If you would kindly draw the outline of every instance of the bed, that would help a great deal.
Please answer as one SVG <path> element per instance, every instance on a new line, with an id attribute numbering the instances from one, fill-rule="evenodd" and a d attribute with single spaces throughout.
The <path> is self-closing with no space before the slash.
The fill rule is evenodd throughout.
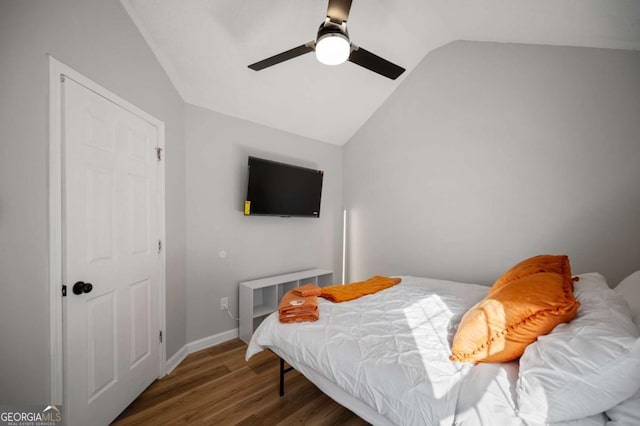
<path id="1" fill-rule="evenodd" d="M 640 418 L 635 406 L 640 407 L 640 369 L 640 344 L 635 344 L 639 333 L 624 299 L 610 290 L 600 274 L 585 274 L 575 296 L 581 302 L 575 327 L 564 324 L 553 330 L 559 337 L 530 345 L 519 362 L 475 364 L 450 361 L 451 343 L 462 317 L 468 309 L 486 296 L 487 286 L 408 276 L 403 276 L 400 285 L 346 303 L 334 303 L 319 299 L 320 320 L 310 323 L 280 324 L 276 312 L 266 318 L 253 335 L 247 350 L 246 359 L 265 349 L 271 350 L 315 384 L 326 394 L 370 423 L 377 425 L 524 425 L 545 423 L 563 425 L 604 425 L 609 420 L 604 411 L 623 402 L 619 411 L 608 415 L 624 424 L 626 418 Z M 557 345 L 571 349 L 583 339 L 591 344 L 594 340 L 590 332 L 615 335 L 614 342 L 607 336 L 602 343 L 605 355 L 580 367 L 593 372 L 597 386 L 602 385 L 596 376 L 604 374 L 611 376 L 613 390 L 585 387 L 586 404 L 557 408 L 544 406 L 540 391 L 556 397 L 574 389 L 573 382 L 558 385 L 557 368 L 571 370 L 575 359 L 554 359 L 559 350 Z M 632 370 L 632 377 L 618 378 L 619 372 L 606 371 L 607 366 L 619 364 L 623 370 Z M 600 327 L 604 317 L 613 317 L 614 331 Z M 538 358 L 553 358 L 552 366 L 540 366 Z M 518 407 L 526 407 L 534 414 L 524 415 Z M 570 375 L 572 380 L 582 380 L 583 373 Z M 633 292 L 640 291 L 640 275 L 637 285 L 631 286 Z M 552 377 L 546 382 L 538 383 L 538 377 Z M 548 413 L 548 417 L 536 418 L 540 411 Z M 600 302 L 606 292 L 606 307 Z M 602 307 L 606 312 L 591 315 Z M 562 332 L 579 335 L 576 339 Z M 586 326 L 578 318 L 589 320 Z M 621 332 L 626 340 L 617 339 Z M 526 360 L 527 371 L 521 371 Z M 615 345 L 617 352 L 608 350 Z"/>

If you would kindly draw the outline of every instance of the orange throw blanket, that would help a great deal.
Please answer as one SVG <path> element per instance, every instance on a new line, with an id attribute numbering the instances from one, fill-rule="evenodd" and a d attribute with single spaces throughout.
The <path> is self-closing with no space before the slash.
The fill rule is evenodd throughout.
<path id="1" fill-rule="evenodd" d="M 292 290 L 294 294 L 304 297 L 311 296 L 319 296 L 321 293 L 321 288 L 311 283 L 308 283 Z"/>
<path id="2" fill-rule="evenodd" d="M 375 293 L 400 283 L 401 279 L 381 276 L 374 276 L 365 281 L 342 285 L 329 286 L 321 288 L 321 297 L 322 297 L 333 302 L 342 302 L 352 300 L 366 295 Z"/>
<path id="3" fill-rule="evenodd" d="M 304 297 L 296 295 L 293 290 L 286 293 L 281 299 L 278 310 L 279 312 L 279 322 L 284 323 L 310 322 L 319 320 L 319 314 L 317 296 L 310 296 Z"/>

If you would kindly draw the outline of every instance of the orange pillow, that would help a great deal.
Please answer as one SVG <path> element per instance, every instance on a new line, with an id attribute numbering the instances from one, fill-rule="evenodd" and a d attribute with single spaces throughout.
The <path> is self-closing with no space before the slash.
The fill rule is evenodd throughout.
<path id="1" fill-rule="evenodd" d="M 547 272 L 554 272 L 571 278 L 570 264 L 568 256 L 564 255 L 538 255 L 522 261 L 515 265 L 503 274 L 494 284 L 489 292 L 489 294 L 498 290 L 503 286 L 511 282 L 536 273 Z"/>
<path id="2" fill-rule="evenodd" d="M 491 289 L 487 297 L 468 310 L 463 317 L 453 341 L 451 360 L 463 362 L 506 362 L 519 358 L 528 345 L 536 340 L 538 336 L 547 334 L 558 324 L 570 321 L 576 314 L 579 304 L 574 297 L 571 285 L 571 278 L 551 271 L 529 275 L 502 285 L 498 290 Z"/>

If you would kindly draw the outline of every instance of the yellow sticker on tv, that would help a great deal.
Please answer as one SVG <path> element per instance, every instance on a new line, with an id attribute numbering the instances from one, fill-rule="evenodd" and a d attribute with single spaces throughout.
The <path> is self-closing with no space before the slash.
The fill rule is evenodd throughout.
<path id="1" fill-rule="evenodd" d="M 250 215 L 250 211 L 251 201 L 245 201 L 244 208 L 244 215 Z"/>

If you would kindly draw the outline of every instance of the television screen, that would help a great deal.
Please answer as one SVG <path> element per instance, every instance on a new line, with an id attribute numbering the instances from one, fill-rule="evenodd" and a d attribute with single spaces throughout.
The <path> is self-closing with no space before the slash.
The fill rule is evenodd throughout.
<path id="1" fill-rule="evenodd" d="M 323 177 L 323 171 L 315 170 L 253 157 L 249 157 L 248 164 L 249 174 L 247 194 L 244 211 L 245 215 L 263 215 L 319 217 L 320 213 L 321 196 Z"/>

